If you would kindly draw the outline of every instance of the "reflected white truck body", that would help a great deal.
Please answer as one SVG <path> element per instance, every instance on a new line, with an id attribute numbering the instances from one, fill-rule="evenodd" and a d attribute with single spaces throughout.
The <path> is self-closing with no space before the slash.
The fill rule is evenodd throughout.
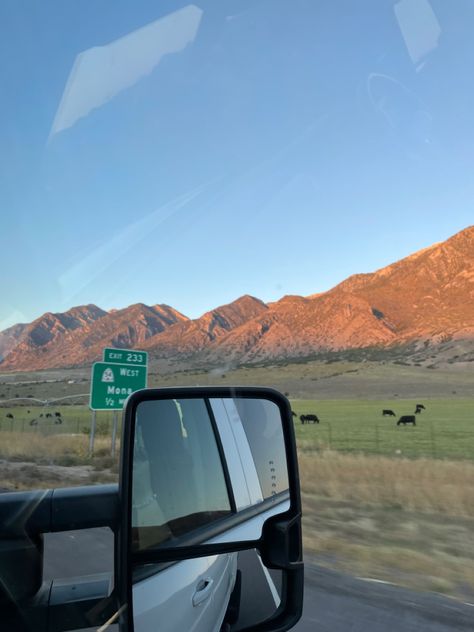
<path id="1" fill-rule="evenodd" d="M 178 631 L 201 632 L 218 632 L 221 628 L 235 583 L 237 570 L 237 552 L 188 560 L 171 565 L 154 575 L 134 584 L 133 593 L 134 632 L 174 632 Z M 255 465 L 247 438 L 236 407 L 230 399 L 211 399 L 211 404 L 226 461 L 237 509 L 241 510 L 262 502 L 263 496 Z M 254 538 L 256 525 L 260 531 L 264 521 L 272 515 L 289 509 L 289 501 L 284 501 L 209 541 L 213 543 L 250 539 Z"/>

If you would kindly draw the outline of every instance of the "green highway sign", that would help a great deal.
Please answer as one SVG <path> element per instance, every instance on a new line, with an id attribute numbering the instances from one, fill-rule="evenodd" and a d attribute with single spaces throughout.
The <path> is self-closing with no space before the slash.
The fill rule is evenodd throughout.
<path id="1" fill-rule="evenodd" d="M 147 366 L 143 366 L 126 364 L 118 364 L 111 362 L 96 362 L 92 367 L 91 381 L 90 408 L 93 410 L 121 410 L 125 401 L 129 395 L 136 391 L 146 387 L 147 383 Z"/>
<path id="2" fill-rule="evenodd" d="M 147 366 L 148 362 L 148 353 L 143 351 L 127 349 L 104 348 L 103 353 L 103 361 L 123 364 Z"/>

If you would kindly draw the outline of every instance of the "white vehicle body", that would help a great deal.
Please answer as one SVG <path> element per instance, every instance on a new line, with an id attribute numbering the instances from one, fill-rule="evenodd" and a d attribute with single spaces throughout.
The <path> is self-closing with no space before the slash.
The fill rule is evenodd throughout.
<path id="1" fill-rule="evenodd" d="M 219 632 L 224 619 L 236 578 L 237 568 L 237 552 L 188 560 L 170 565 L 133 585 L 134 632 L 174 632 L 178 631 L 201 632 Z M 263 494 L 247 437 L 236 407 L 230 399 L 214 399 L 210 401 L 223 451 L 235 500 L 237 511 L 263 503 Z M 269 516 L 286 511 L 289 507 L 289 501 L 285 500 L 265 510 L 226 532 L 208 540 L 213 543 L 255 539 L 256 528 L 260 534 L 262 524 Z M 271 577 L 266 573 L 267 581 L 271 583 Z M 274 586 L 269 589 L 275 594 Z"/>

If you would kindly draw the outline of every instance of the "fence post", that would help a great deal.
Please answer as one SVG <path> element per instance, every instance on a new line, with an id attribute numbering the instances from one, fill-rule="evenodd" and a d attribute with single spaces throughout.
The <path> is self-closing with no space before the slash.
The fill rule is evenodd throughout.
<path id="1" fill-rule="evenodd" d="M 90 432 L 89 451 L 89 457 L 92 457 L 94 448 L 94 441 L 96 425 L 96 411 L 94 410 L 92 411 L 91 424 Z"/>
<path id="2" fill-rule="evenodd" d="M 375 424 L 375 433 L 376 449 L 376 453 L 379 454 L 380 454 L 380 448 L 379 433 L 379 429 L 377 424 Z"/>
<path id="3" fill-rule="evenodd" d="M 437 457 L 436 443 L 435 436 L 435 432 L 432 420 L 431 423 L 431 429 L 430 433 L 431 437 L 431 443 L 432 453 L 433 459 Z"/>
<path id="4" fill-rule="evenodd" d="M 117 427 L 118 423 L 118 415 L 116 410 L 114 410 L 113 414 L 112 425 L 112 429 L 111 450 L 111 454 L 112 458 L 115 458 L 116 444 Z"/>

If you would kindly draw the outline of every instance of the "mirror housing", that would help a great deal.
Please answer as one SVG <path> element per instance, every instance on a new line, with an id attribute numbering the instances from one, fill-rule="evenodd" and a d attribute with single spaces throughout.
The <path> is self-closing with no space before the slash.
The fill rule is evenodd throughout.
<path id="1" fill-rule="evenodd" d="M 133 582 L 146 578 L 171 564 L 199 558 L 255 549 L 266 568 L 281 570 L 283 574 L 280 603 L 271 617 L 244 630 L 284 632 L 294 626 L 302 614 L 304 573 L 302 558 L 301 506 L 296 447 L 291 409 L 288 400 L 276 390 L 256 387 L 186 387 L 180 388 L 146 389 L 133 393 L 126 402 L 123 415 L 119 487 L 120 517 L 117 540 L 115 583 L 122 620 L 129 632 L 134 629 Z M 209 477 L 201 484 L 214 487 L 212 491 L 204 489 L 205 498 L 217 496 L 220 503 L 211 511 L 195 511 L 181 518 L 174 502 L 177 496 L 187 497 L 176 465 L 181 448 L 178 442 L 189 443 L 192 431 L 207 451 L 211 442 L 206 433 L 216 441 L 215 455 L 206 451 L 207 469 L 219 461 L 222 467 L 222 488 L 217 489 L 216 476 Z M 137 500 L 142 498 L 141 472 L 146 470 L 149 481 L 159 485 L 159 492 L 147 497 L 146 503 L 156 503 L 157 507 L 153 515 L 161 515 L 151 526 L 136 516 L 146 504 Z M 258 476 L 260 496 L 254 494 L 247 503 L 238 497 L 242 490 L 231 462 L 240 463 L 248 490 L 251 474 Z M 144 451 L 148 455 L 147 468 L 138 465 L 138 456 Z M 222 507 L 222 491 L 226 487 L 228 494 L 228 506 Z M 163 464 L 170 454 L 175 460 L 167 471 Z M 195 423 L 195 428 L 184 426 L 191 415 Z M 150 458 L 159 463 L 157 475 L 151 470 L 155 467 Z M 189 498 L 199 503 L 196 495 L 189 492 Z M 165 497 L 170 498 L 171 509 L 167 509 Z M 175 470 L 176 478 L 163 473 Z M 158 509 L 161 499 L 165 504 L 164 510 Z M 196 521 L 189 528 L 191 518 Z"/>

